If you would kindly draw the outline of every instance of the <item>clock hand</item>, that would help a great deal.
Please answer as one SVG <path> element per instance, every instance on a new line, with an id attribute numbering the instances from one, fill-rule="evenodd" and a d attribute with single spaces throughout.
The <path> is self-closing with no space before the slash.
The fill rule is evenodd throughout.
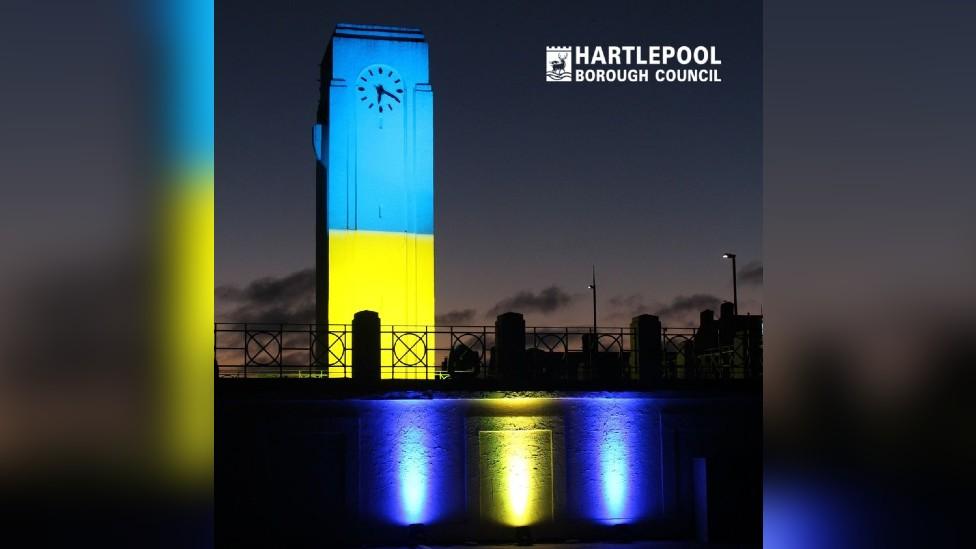
<path id="1" fill-rule="evenodd" d="M 380 87 L 381 92 L 389 96 L 395 100 L 399 103 L 401 102 L 400 99 L 393 94 Z"/>

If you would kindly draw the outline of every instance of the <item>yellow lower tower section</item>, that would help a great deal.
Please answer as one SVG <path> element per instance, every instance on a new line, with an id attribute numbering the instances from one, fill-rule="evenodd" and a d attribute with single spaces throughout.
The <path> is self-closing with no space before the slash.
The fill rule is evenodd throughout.
<path id="1" fill-rule="evenodd" d="M 435 364 L 435 334 L 425 332 L 427 327 L 433 327 L 435 314 L 434 277 L 434 235 L 360 230 L 329 230 L 329 287 L 328 314 L 330 324 L 350 324 L 356 312 L 364 310 L 377 311 L 381 322 L 381 374 L 383 378 L 414 379 L 433 379 Z M 343 377 L 349 370 L 330 366 L 329 377 Z"/>

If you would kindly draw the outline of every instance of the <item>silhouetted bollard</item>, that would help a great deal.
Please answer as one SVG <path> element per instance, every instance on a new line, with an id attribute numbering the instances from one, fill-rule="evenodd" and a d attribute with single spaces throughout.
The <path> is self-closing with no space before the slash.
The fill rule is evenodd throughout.
<path id="1" fill-rule="evenodd" d="M 719 327 L 719 345 L 726 347 L 730 347 L 734 345 L 735 333 L 737 329 L 737 325 L 734 309 L 734 304 L 729 302 L 723 302 L 720 307 L 720 317 L 718 321 Z"/>
<path id="2" fill-rule="evenodd" d="M 630 325 L 631 331 L 631 343 L 630 366 L 638 371 L 640 382 L 646 384 L 655 382 L 661 379 L 663 354 L 662 349 L 662 329 L 659 317 L 652 315 L 644 314 L 633 318 Z"/>
<path id="3" fill-rule="evenodd" d="M 699 355 L 712 350 L 718 346 L 718 326 L 714 316 L 714 311 L 707 309 L 700 313 L 700 320 L 698 329 L 695 338 L 695 349 Z"/>
<path id="4" fill-rule="evenodd" d="M 502 379 L 508 381 L 523 381 L 527 378 L 525 348 L 526 339 L 524 318 L 521 314 L 513 312 L 506 312 L 496 317 L 495 330 L 496 341 L 494 354 L 499 374 Z"/>
<path id="5" fill-rule="evenodd" d="M 352 376 L 355 380 L 368 383 L 378 382 L 380 378 L 380 319 L 377 312 L 370 311 L 360 311 L 355 314 L 352 323 Z"/>

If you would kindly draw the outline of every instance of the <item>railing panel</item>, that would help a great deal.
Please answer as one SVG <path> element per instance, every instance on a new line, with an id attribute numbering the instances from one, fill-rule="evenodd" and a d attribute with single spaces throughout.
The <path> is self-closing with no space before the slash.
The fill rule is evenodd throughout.
<path id="1" fill-rule="evenodd" d="M 381 347 L 381 379 L 449 379 L 453 377 L 484 377 L 490 361 L 490 347 L 494 340 L 494 328 L 487 326 L 383 326 L 380 333 Z"/>
<path id="2" fill-rule="evenodd" d="M 272 377 L 319 378 L 348 376 L 351 360 L 350 325 L 332 325 L 321 327 L 311 324 L 267 323 L 215 323 L 215 357 L 217 376 L 224 377 L 263 378 Z"/>

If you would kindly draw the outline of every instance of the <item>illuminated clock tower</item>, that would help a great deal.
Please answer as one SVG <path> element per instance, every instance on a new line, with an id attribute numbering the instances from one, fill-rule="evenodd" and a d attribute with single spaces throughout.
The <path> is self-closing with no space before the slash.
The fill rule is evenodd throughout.
<path id="1" fill-rule="evenodd" d="M 317 190 L 316 256 L 317 274 L 317 323 L 348 324 L 357 311 L 370 310 L 379 313 L 382 324 L 408 327 L 434 325 L 433 98 L 428 69 L 428 45 L 420 29 L 367 25 L 338 24 L 321 63 L 320 99 L 313 137 L 316 158 Z M 427 377 L 431 369 L 425 369 L 410 376 Z"/>

